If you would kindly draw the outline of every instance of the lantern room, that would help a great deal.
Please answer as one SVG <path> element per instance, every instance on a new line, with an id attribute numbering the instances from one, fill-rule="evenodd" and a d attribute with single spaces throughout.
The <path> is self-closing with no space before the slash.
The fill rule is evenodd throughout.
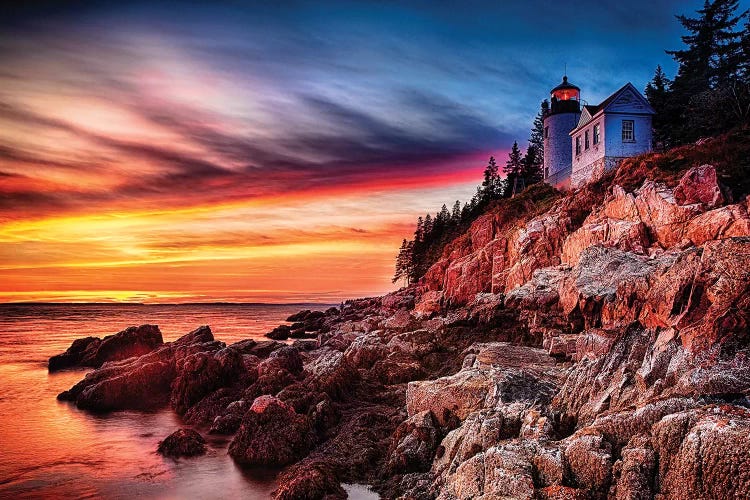
<path id="1" fill-rule="evenodd" d="M 561 113 L 576 113 L 580 112 L 580 88 L 568 82 L 567 76 L 564 76 L 561 84 L 551 90 L 551 101 L 550 114 Z"/>

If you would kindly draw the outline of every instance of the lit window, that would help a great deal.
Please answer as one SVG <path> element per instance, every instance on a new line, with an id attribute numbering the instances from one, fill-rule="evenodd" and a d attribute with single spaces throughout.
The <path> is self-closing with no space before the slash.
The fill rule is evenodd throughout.
<path id="1" fill-rule="evenodd" d="M 585 137 L 585 148 L 587 151 L 590 147 L 589 131 L 587 130 L 586 130 L 584 135 Z"/>
<path id="2" fill-rule="evenodd" d="M 581 137 L 579 136 L 578 135 L 575 139 L 575 149 L 576 155 L 580 155 L 581 153 Z"/>
<path id="3" fill-rule="evenodd" d="M 596 124 L 593 129 L 593 144 L 595 145 L 599 144 L 600 140 L 600 125 Z"/>
<path id="4" fill-rule="evenodd" d="M 634 131 L 634 120 L 622 120 L 622 142 L 635 142 Z"/>

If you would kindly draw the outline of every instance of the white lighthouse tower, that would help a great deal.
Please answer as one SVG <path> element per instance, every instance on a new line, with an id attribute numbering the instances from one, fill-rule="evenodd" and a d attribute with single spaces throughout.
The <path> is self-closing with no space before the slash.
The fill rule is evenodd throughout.
<path id="1" fill-rule="evenodd" d="M 549 111 L 544 118 L 544 181 L 560 189 L 570 189 L 572 163 L 572 153 L 570 132 L 577 127 L 581 111 L 580 104 L 580 88 L 568 82 L 567 76 L 564 76 L 561 84 L 551 90 L 551 99 Z"/>

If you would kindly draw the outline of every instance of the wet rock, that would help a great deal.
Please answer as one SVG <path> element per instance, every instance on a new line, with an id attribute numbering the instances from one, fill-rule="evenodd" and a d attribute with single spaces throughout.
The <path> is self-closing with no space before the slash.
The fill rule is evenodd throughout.
<path id="1" fill-rule="evenodd" d="M 292 407 L 272 396 L 261 396 L 255 400 L 243 417 L 240 427 L 229 447 L 229 453 L 238 463 L 255 466 L 281 466 L 295 462 L 307 453 L 313 442 L 312 429 L 307 417 L 296 413 Z"/>
<path id="2" fill-rule="evenodd" d="M 301 352 L 310 351 L 315 349 L 319 346 L 316 340 L 296 340 L 290 345 L 295 348 Z"/>
<path id="3" fill-rule="evenodd" d="M 182 359 L 196 353 L 208 351 L 213 352 L 223 347 L 223 343 L 216 343 L 209 327 L 200 327 L 171 343 L 167 343 L 145 355 L 107 363 L 100 368 L 89 373 L 69 390 L 59 394 L 57 399 L 75 402 L 79 408 L 97 411 L 108 411 L 130 409 L 153 409 L 164 405 L 169 402 L 172 383 L 177 375 L 177 359 Z"/>
<path id="4" fill-rule="evenodd" d="M 273 340 L 286 340 L 289 336 L 291 332 L 290 326 L 286 325 L 280 325 L 264 335 Z"/>
<path id="5" fill-rule="evenodd" d="M 150 409 L 162 406 L 168 402 L 171 389 L 171 384 L 176 374 L 173 356 L 170 348 L 163 348 L 146 355 L 109 364 L 90 373 L 82 380 L 70 389 L 59 394 L 57 399 L 75 402 L 78 408 L 97 411 L 108 411 L 130 409 Z"/>
<path id="6" fill-rule="evenodd" d="M 308 332 L 304 327 L 300 327 L 302 328 L 291 329 L 289 333 L 289 338 L 298 339 L 312 339 L 317 337 L 317 332 Z"/>
<path id="7" fill-rule="evenodd" d="M 315 405 L 310 407 L 308 411 L 308 415 L 314 430 L 322 438 L 326 438 L 339 421 L 341 416 L 339 411 L 334 405 L 329 396 L 325 395 Z"/>
<path id="8" fill-rule="evenodd" d="M 269 372 L 282 369 L 287 371 L 293 374 L 297 374 L 301 372 L 303 368 L 303 363 L 298 348 L 291 346 L 284 346 L 272 352 L 265 361 L 261 362 L 258 367 L 258 374 L 263 375 Z"/>
<path id="9" fill-rule="evenodd" d="M 224 348 L 215 352 L 199 352 L 182 358 L 176 365 L 177 375 L 172 385 L 171 403 L 173 407 L 179 414 L 183 414 L 191 407 L 213 391 L 221 387 L 226 387 L 237 383 L 245 373 L 245 367 L 240 353 L 231 348 Z"/>
<path id="10" fill-rule="evenodd" d="M 307 316 L 311 314 L 311 310 L 307 309 L 309 310 L 303 310 L 291 315 L 287 318 L 286 319 L 287 322 L 299 322 L 304 320 L 308 317 Z"/>
<path id="11" fill-rule="evenodd" d="M 189 407 L 183 416 L 183 420 L 190 425 L 199 426 L 204 426 L 211 425 L 219 415 L 225 414 L 229 405 L 235 402 L 242 397 L 242 392 L 239 387 L 225 387 L 212 392 L 197 403 Z"/>
<path id="12" fill-rule="evenodd" d="M 287 344 L 271 340 L 266 341 L 261 341 L 256 343 L 252 348 L 247 351 L 248 354 L 251 354 L 260 358 L 265 358 L 269 356 L 272 352 L 285 346 Z"/>
<path id="13" fill-rule="evenodd" d="M 257 346 L 258 342 L 253 339 L 244 339 L 246 340 L 239 341 L 228 346 L 232 349 L 242 354 L 251 354 L 254 348 Z"/>
<path id="14" fill-rule="evenodd" d="M 244 400 L 238 400 L 230 403 L 226 406 L 223 412 L 215 417 L 210 428 L 209 433 L 214 434 L 219 434 L 230 435 L 236 433 L 242 423 L 242 418 L 250 405 Z"/>
<path id="15" fill-rule="evenodd" d="M 162 335 L 157 325 L 142 325 L 137 327 L 132 326 L 116 334 L 107 336 L 102 339 L 91 337 L 75 340 L 66 352 L 52 357 L 49 361 L 49 370 L 53 371 L 74 366 L 99 367 L 106 362 L 117 361 L 145 354 L 152 351 L 163 344 Z"/>
<path id="16" fill-rule="evenodd" d="M 101 343 L 101 339 L 97 337 L 87 337 L 74 340 L 70 347 L 63 353 L 51 357 L 48 362 L 48 370 L 52 372 L 63 369 L 76 366 L 85 366 L 86 360 L 93 360 L 96 350 Z"/>
<path id="17" fill-rule="evenodd" d="M 198 344 L 206 344 L 215 341 L 213 334 L 209 326 L 203 325 L 182 336 L 171 344 L 175 347 L 179 347 L 190 346 Z"/>
<path id="18" fill-rule="evenodd" d="M 158 452 L 162 455 L 175 458 L 182 457 L 189 457 L 206 454 L 206 443 L 202 436 L 194 430 L 187 428 L 181 428 L 170 435 L 158 444 Z"/>
<path id="19" fill-rule="evenodd" d="M 282 477 L 279 488 L 274 493 L 274 500 L 315 500 L 319 499 L 332 500 L 342 500 L 348 498 L 346 491 L 342 488 L 333 471 L 328 467 L 322 464 L 316 464 L 316 465 L 306 468 L 301 473 Z"/>

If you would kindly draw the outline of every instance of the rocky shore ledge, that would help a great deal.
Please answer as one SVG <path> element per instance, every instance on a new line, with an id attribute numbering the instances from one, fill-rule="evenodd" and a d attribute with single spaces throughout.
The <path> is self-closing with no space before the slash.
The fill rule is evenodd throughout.
<path id="1" fill-rule="evenodd" d="M 750 199 L 736 194 L 721 165 L 695 164 L 688 169 L 663 170 L 664 156 L 651 155 L 626 161 L 617 171 L 568 196 L 541 186 L 495 206 L 473 223 L 468 233 L 452 242 L 418 285 L 378 298 L 355 300 L 323 312 L 302 312 L 271 335 L 315 340 L 219 342 L 205 325 L 173 342 L 151 342 L 159 328 L 147 326 L 118 333 L 117 354 L 83 356 L 78 363 L 98 367 L 60 397 L 92 412 L 171 406 L 193 430 L 233 436 L 228 453 L 243 466 L 276 466 L 280 471 L 277 499 L 346 498 L 341 482 L 368 483 L 385 498 L 423 499 L 574 498 L 746 498 L 750 485 Z M 190 439 L 189 452 L 200 452 L 201 438 L 184 430 L 164 447 L 181 451 L 184 445 L 174 439 Z M 83 341 L 76 341 L 63 358 L 73 365 Z M 681 150 L 672 154 L 700 158 L 700 151 Z M 131 345 L 147 345 L 147 352 L 133 352 Z"/>

